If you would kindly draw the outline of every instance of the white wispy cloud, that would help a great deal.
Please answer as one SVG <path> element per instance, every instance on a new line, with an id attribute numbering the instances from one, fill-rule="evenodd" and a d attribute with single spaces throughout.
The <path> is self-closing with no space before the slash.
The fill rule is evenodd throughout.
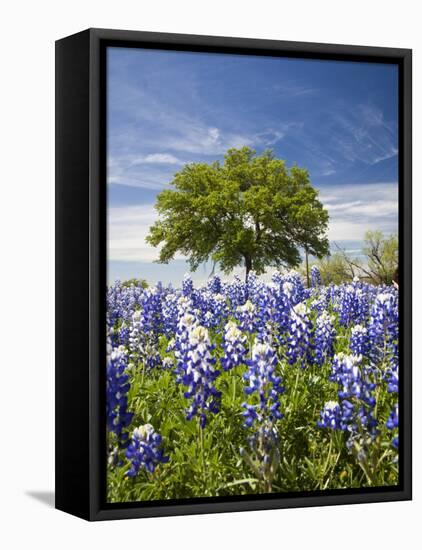
<path id="1" fill-rule="evenodd" d="M 128 153 L 110 155 L 108 161 L 108 184 L 123 185 L 142 188 L 159 190 L 168 186 L 178 168 L 190 162 L 197 161 L 203 161 L 208 162 L 222 156 L 230 148 L 237 148 L 245 146 L 264 148 L 270 148 L 285 137 L 288 132 L 300 129 L 301 123 L 286 123 L 274 128 L 266 128 L 249 136 L 231 133 L 225 133 L 218 128 L 212 127 L 205 128 L 198 124 L 196 128 L 190 127 L 183 136 L 173 140 L 168 136 L 162 140 L 169 149 L 179 152 L 180 156 L 170 153 L 157 152 L 145 154 Z M 129 134 L 128 139 L 132 139 Z"/>
<path id="2" fill-rule="evenodd" d="M 149 154 L 143 157 L 138 157 L 133 159 L 133 165 L 144 164 L 163 164 L 180 165 L 184 164 L 183 161 L 173 155 L 169 154 L 161 153 L 156 153 L 152 154 Z"/>
<path id="3" fill-rule="evenodd" d="M 157 249 L 150 246 L 145 240 L 150 226 L 157 220 L 157 213 L 152 205 L 139 205 L 135 206 L 115 207 L 108 208 L 108 260 L 113 261 L 141 261 L 152 262 L 157 259 L 159 253 Z"/>
<path id="4" fill-rule="evenodd" d="M 329 240 L 334 241 L 361 241 L 368 230 L 379 230 L 387 234 L 398 232 L 398 184 L 394 182 L 386 183 L 356 184 L 327 186 L 320 188 L 320 198 L 330 215 L 329 228 Z"/>
<path id="5" fill-rule="evenodd" d="M 361 104 L 352 108 L 343 106 L 332 111 L 332 124 L 327 125 L 330 136 L 328 145 L 346 160 L 352 162 L 360 161 L 372 166 L 384 160 L 395 157 L 398 152 L 397 138 L 393 128 L 384 118 L 382 111 L 378 108 L 370 104 Z"/>
<path id="6" fill-rule="evenodd" d="M 277 94 L 279 97 L 288 98 L 296 98 L 301 96 L 305 96 L 312 95 L 318 92 L 320 90 L 315 87 L 303 85 L 293 81 L 287 83 L 275 84 L 272 88 Z"/>
<path id="7" fill-rule="evenodd" d="M 117 207 L 110 207 L 108 210 L 108 222 L 107 226 L 108 236 L 107 240 L 108 246 L 108 261 L 145 262 L 151 263 L 158 259 L 160 247 L 153 247 L 146 242 L 146 236 L 148 235 L 149 229 L 158 219 L 158 215 L 152 203 L 145 205 L 140 205 Z M 176 254 L 174 259 L 185 259 L 181 254 Z"/>

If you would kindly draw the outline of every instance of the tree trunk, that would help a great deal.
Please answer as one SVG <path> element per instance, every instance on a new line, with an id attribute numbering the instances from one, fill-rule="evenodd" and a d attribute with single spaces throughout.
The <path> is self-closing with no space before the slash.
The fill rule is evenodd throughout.
<path id="1" fill-rule="evenodd" d="M 308 288 L 310 288 L 310 284 L 309 267 L 308 250 L 306 246 L 305 248 L 305 256 L 306 270 L 307 284 Z"/>
<path id="2" fill-rule="evenodd" d="M 249 273 L 251 271 L 252 267 L 252 260 L 250 256 L 245 256 L 245 265 L 246 271 L 245 278 L 245 282 L 247 282 Z"/>

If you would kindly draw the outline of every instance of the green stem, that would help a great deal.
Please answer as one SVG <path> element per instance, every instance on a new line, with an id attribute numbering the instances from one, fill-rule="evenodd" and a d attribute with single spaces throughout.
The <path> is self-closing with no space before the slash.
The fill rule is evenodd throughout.
<path id="1" fill-rule="evenodd" d="M 145 370 L 145 362 L 143 362 L 142 365 L 142 371 L 141 382 L 141 386 L 142 388 L 144 384 Z"/>
<path id="2" fill-rule="evenodd" d="M 232 402 L 233 406 L 234 406 L 236 398 L 236 379 L 237 377 L 235 372 L 233 370 L 233 387 Z"/>
<path id="3" fill-rule="evenodd" d="M 201 462 L 202 476 L 203 488 L 204 494 L 206 491 L 206 477 L 205 460 L 204 441 L 204 437 L 203 430 L 199 423 L 200 421 L 198 418 L 199 440 L 200 448 Z"/>

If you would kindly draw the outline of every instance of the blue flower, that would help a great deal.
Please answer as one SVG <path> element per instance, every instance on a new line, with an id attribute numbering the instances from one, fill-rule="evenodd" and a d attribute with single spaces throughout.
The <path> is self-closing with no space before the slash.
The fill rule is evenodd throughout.
<path id="1" fill-rule="evenodd" d="M 245 283 L 241 281 L 238 275 L 235 275 L 232 282 L 227 285 L 226 289 L 227 295 L 230 301 L 232 308 L 232 313 L 234 313 L 237 307 L 245 303 L 247 299 L 247 291 Z"/>
<path id="2" fill-rule="evenodd" d="M 256 306 L 249 300 L 247 300 L 244 305 L 237 307 L 236 312 L 236 317 L 240 324 L 240 328 L 242 331 L 246 331 L 250 333 L 254 333 L 256 331 L 257 327 Z"/>
<path id="3" fill-rule="evenodd" d="M 352 283 L 343 285 L 337 288 L 337 295 L 335 301 L 335 306 L 339 313 L 339 321 L 342 326 L 347 326 L 359 323 L 364 324 L 368 316 L 369 308 L 368 287 L 358 281 L 356 278 Z"/>
<path id="4" fill-rule="evenodd" d="M 288 323 L 288 328 L 287 341 L 288 345 L 286 353 L 289 363 L 292 365 L 299 362 L 301 367 L 305 368 L 308 360 L 311 360 L 311 352 L 312 348 L 310 338 L 311 336 L 312 324 L 309 318 L 309 311 L 305 303 L 301 302 L 293 307 L 290 312 Z"/>
<path id="5" fill-rule="evenodd" d="M 321 285 L 321 275 L 320 271 L 316 265 L 311 266 L 311 286 L 315 288 Z"/>
<path id="6" fill-rule="evenodd" d="M 398 404 L 396 403 L 393 408 L 386 423 L 386 427 L 390 430 L 397 430 L 399 425 L 399 417 Z M 397 449 L 398 449 L 398 435 L 397 435 L 393 438 L 392 442 L 393 446 Z"/>
<path id="7" fill-rule="evenodd" d="M 220 294 L 222 291 L 222 284 L 221 279 L 218 275 L 214 275 L 208 282 L 207 286 L 210 291 L 215 294 Z"/>
<path id="8" fill-rule="evenodd" d="M 320 315 L 318 316 L 316 322 L 314 346 L 315 350 L 315 363 L 319 366 L 323 365 L 327 360 L 332 358 L 333 354 L 333 348 L 336 332 L 333 325 L 334 317 L 325 311 Z"/>
<path id="9" fill-rule="evenodd" d="M 339 388 L 338 393 L 339 403 L 329 402 L 321 412 L 318 427 L 348 431 L 349 437 L 346 444 L 348 449 L 356 453 L 359 461 L 365 460 L 367 447 L 375 437 L 377 433 L 376 427 L 377 423 L 374 416 L 373 411 L 376 401 L 373 394 L 376 385 L 370 380 L 370 372 L 362 364 L 362 357 L 340 353 L 334 357 L 330 379 L 338 384 Z"/>
<path id="10" fill-rule="evenodd" d="M 132 477 L 136 476 L 141 468 L 145 468 L 148 472 L 153 473 L 158 464 L 168 462 L 169 458 L 163 455 L 161 447 L 162 441 L 162 437 L 156 432 L 151 424 L 146 424 L 134 429 L 130 443 L 126 451 L 126 456 L 131 463 L 130 469 L 126 473 L 127 477 Z"/>
<path id="11" fill-rule="evenodd" d="M 282 384 L 282 380 L 280 376 L 276 376 L 275 371 L 277 363 L 277 357 L 271 345 L 265 342 L 255 342 L 252 348 L 252 359 L 245 361 L 249 368 L 247 373 L 244 374 L 244 379 L 246 383 L 245 389 L 246 395 L 256 395 L 258 403 L 251 403 L 245 402 L 242 406 L 246 409 L 243 415 L 245 418 L 245 425 L 250 427 L 255 423 L 259 425 L 268 420 L 272 422 L 283 417 L 280 411 L 280 402 L 279 397 L 284 391 Z"/>
<path id="12" fill-rule="evenodd" d="M 230 321 L 225 325 L 223 343 L 224 355 L 220 362 L 225 371 L 229 370 L 245 362 L 247 350 L 245 345 L 247 340 L 237 326 L 235 322 Z"/>
<path id="13" fill-rule="evenodd" d="M 242 405 L 245 410 L 243 414 L 245 427 L 253 429 L 252 434 L 247 438 L 251 455 L 245 449 L 241 449 L 241 454 L 263 485 L 262 489 L 267 492 L 271 491 L 272 482 L 280 462 L 279 442 L 276 421 L 283 417 L 280 408 L 280 397 L 284 390 L 281 377 L 275 374 L 277 363 L 276 355 L 267 336 L 261 335 L 261 341 L 255 341 L 252 350 L 252 358 L 246 361 L 249 368 L 244 377 L 246 383 L 245 392 L 251 398 Z"/>
<path id="14" fill-rule="evenodd" d="M 216 414 L 219 410 L 221 393 L 215 388 L 214 381 L 220 373 L 215 367 L 216 360 L 211 354 L 214 348 L 211 343 L 208 331 L 206 328 L 199 325 L 195 326 L 191 324 L 186 333 L 187 338 L 184 341 L 184 346 L 183 353 L 179 355 L 179 362 L 182 358 L 183 364 L 183 371 L 177 380 L 188 387 L 184 394 L 186 398 L 191 399 L 191 403 L 186 412 L 186 418 L 189 420 L 195 416 L 199 417 L 200 428 L 205 428 L 207 421 L 207 413 L 211 413 Z"/>
<path id="15" fill-rule="evenodd" d="M 370 351 L 370 358 L 374 366 L 384 362 L 384 371 L 387 366 L 394 368 L 398 365 L 398 320 L 399 316 L 398 307 L 398 295 L 394 290 L 389 292 L 382 292 L 377 295 L 370 311 L 370 318 L 368 326 L 369 339 L 371 344 Z"/>
<path id="16" fill-rule="evenodd" d="M 141 363 L 148 371 L 161 364 L 161 360 L 158 348 L 158 335 L 152 330 L 147 330 L 145 318 L 141 311 L 139 310 L 133 314 L 129 334 L 127 341 L 127 347 L 130 353 L 130 357 L 132 361 Z"/>
<path id="17" fill-rule="evenodd" d="M 375 399 L 373 395 L 375 384 L 369 380 L 369 372 L 361 364 L 362 360 L 361 356 L 348 355 L 343 353 L 338 353 L 334 358 L 332 366 L 332 371 L 331 380 L 337 382 L 339 387 L 338 396 L 342 399 L 348 399 L 355 398 L 363 402 L 370 407 L 375 407 Z"/>
<path id="18" fill-rule="evenodd" d="M 325 403 L 325 404 L 323 409 L 320 414 L 320 419 L 317 423 L 318 427 L 325 428 L 330 428 L 334 430 L 345 429 L 343 415 L 339 403 L 334 401 L 329 401 Z"/>
<path id="19" fill-rule="evenodd" d="M 351 333 L 350 342 L 350 349 L 353 355 L 358 355 L 367 356 L 370 350 L 370 344 L 368 330 L 364 326 L 360 325 L 355 325 L 352 329 Z"/>
<path id="20" fill-rule="evenodd" d="M 189 274 L 185 274 L 182 283 L 182 292 L 184 296 L 191 296 L 194 290 L 193 282 L 190 275 Z"/>
<path id="21" fill-rule="evenodd" d="M 399 389 L 399 376 L 398 365 L 393 365 L 389 370 L 388 368 L 385 375 L 385 379 L 388 385 L 387 386 L 387 391 L 390 393 L 398 393 Z"/>
<path id="22" fill-rule="evenodd" d="M 120 446 L 125 447 L 127 442 L 128 436 L 125 430 L 132 420 L 133 414 L 127 411 L 128 401 L 127 394 L 130 388 L 129 377 L 126 372 L 127 362 L 127 353 L 123 347 L 113 348 L 109 342 L 107 347 L 106 390 L 106 413 L 108 430 L 116 434 Z"/>

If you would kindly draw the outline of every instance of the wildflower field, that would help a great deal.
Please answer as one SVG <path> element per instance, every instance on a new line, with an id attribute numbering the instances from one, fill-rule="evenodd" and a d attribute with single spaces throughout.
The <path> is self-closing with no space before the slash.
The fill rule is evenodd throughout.
<path id="1" fill-rule="evenodd" d="M 158 285 L 146 288 L 135 284 L 128 286 L 117 282 L 107 289 L 107 432 L 108 454 L 107 491 L 109 502 L 122 502 L 320 490 L 394 485 L 398 484 L 398 291 L 390 286 L 374 286 L 357 280 L 339 285 L 321 286 L 318 269 L 313 267 L 311 288 L 306 288 L 299 274 L 276 272 L 268 283 L 250 273 L 246 283 L 236 277 L 225 283 L 217 275 L 196 289 L 188 275 L 179 289 Z"/>

